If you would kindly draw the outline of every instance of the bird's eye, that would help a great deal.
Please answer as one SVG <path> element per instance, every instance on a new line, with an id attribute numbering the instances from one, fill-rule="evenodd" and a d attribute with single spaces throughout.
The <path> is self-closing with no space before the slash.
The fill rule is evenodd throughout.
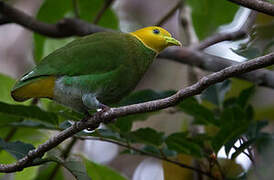
<path id="1" fill-rule="evenodd" d="M 160 33 L 159 29 L 153 29 L 153 33 L 155 34 L 159 34 Z"/>

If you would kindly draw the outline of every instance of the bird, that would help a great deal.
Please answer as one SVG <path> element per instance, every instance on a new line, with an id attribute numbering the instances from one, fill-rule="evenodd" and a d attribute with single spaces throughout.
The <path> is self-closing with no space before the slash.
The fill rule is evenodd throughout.
<path id="1" fill-rule="evenodd" d="M 75 111 L 88 114 L 88 110 L 108 109 L 110 105 L 117 103 L 134 89 L 157 55 L 168 46 L 181 46 L 181 43 L 172 36 L 168 31 L 163 28 L 155 26 L 149 26 L 129 33 L 117 32 L 99 32 L 79 38 L 56 50 L 41 60 L 41 62 L 29 72 L 25 74 L 22 78 L 18 80 L 11 91 L 12 98 L 16 101 L 22 102 L 32 98 L 47 98 L 70 108 Z"/>

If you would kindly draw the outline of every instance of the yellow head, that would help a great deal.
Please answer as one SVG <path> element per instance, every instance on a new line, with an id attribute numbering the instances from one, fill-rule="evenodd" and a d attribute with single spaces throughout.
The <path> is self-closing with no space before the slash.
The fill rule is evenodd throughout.
<path id="1" fill-rule="evenodd" d="M 154 26 L 152 26 L 150 27 L 143 28 L 131 33 L 129 33 L 133 35 L 143 42 L 144 44 L 145 45 L 158 53 L 162 51 L 164 49 L 169 46 L 181 46 L 181 44 L 178 40 L 174 39 L 168 31 L 160 27 Z"/>

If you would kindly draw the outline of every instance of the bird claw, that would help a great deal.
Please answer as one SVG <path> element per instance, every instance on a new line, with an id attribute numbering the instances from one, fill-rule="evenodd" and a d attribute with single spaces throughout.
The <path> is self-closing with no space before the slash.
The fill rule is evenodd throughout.
<path id="1" fill-rule="evenodd" d="M 93 118 L 97 120 L 100 120 L 103 113 L 108 112 L 106 111 L 110 110 L 110 107 L 103 104 L 100 104 L 100 108 L 97 112 L 93 114 Z M 85 113 L 86 115 L 81 121 L 85 122 L 92 117 L 89 113 Z M 93 128 L 87 128 L 86 130 L 90 131 L 95 129 Z M 107 122 L 109 122 L 108 120 Z"/>
<path id="2" fill-rule="evenodd" d="M 110 108 L 110 107 L 103 104 L 100 104 L 100 109 L 93 115 L 95 119 L 101 119 L 101 115 L 111 109 Z"/>

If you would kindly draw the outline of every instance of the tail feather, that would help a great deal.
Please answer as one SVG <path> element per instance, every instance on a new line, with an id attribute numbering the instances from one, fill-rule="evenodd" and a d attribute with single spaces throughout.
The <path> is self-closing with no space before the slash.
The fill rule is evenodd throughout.
<path id="1" fill-rule="evenodd" d="M 53 98 L 54 92 L 54 87 L 56 78 L 53 76 L 45 76 L 36 78 L 32 79 L 29 79 L 24 81 L 20 81 L 16 84 L 11 92 L 11 95 L 14 100 L 17 101 L 21 102 L 27 100 L 31 98 L 44 98 L 42 97 L 49 98 Z"/>

